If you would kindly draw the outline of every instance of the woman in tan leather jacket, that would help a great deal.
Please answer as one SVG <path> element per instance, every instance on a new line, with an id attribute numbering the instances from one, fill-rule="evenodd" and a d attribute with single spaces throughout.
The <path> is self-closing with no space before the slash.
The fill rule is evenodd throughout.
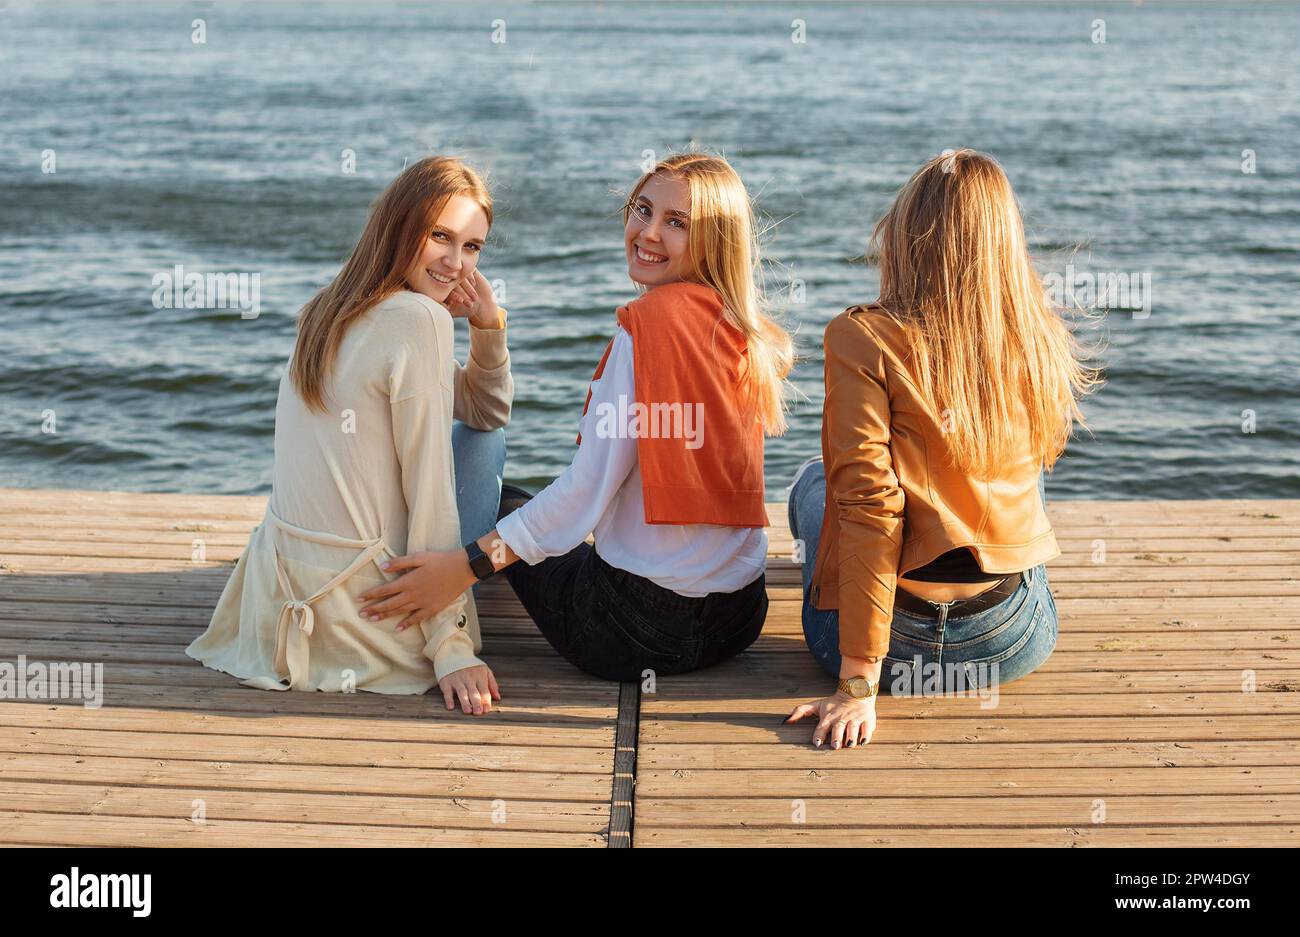
<path id="1" fill-rule="evenodd" d="M 1047 297 L 1027 251 L 1021 217 L 1009 182 L 996 160 L 969 149 L 932 158 L 905 185 L 872 236 L 881 271 L 881 295 L 875 304 L 852 307 L 831 321 L 825 332 L 825 394 L 821 457 L 803 465 L 792 487 L 788 506 L 791 531 L 804 548 L 804 633 L 810 649 L 822 667 L 841 681 L 834 695 L 796 707 L 788 721 L 817 715 L 814 744 L 866 744 L 875 728 L 875 694 L 980 693 L 1028 674 L 1047 660 L 1055 645 L 1058 619 L 1044 564 L 1060 553 L 1044 508 L 1042 476 L 1062 452 L 1079 413 L 1078 398 L 1098 382 L 1095 373 L 1081 365 L 1073 333 Z"/>

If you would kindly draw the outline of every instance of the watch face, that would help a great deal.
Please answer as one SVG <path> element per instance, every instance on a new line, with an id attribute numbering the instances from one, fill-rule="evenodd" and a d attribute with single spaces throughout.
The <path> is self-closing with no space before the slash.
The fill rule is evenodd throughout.
<path id="1" fill-rule="evenodd" d="M 869 678 L 861 677 L 856 677 L 843 680 L 849 694 L 857 699 L 865 699 L 873 695 L 873 683 Z"/>

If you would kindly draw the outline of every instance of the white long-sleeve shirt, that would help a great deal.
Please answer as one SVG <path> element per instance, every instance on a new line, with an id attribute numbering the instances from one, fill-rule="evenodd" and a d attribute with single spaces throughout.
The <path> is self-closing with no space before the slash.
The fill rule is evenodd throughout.
<path id="1" fill-rule="evenodd" d="M 566 554 L 593 532 L 597 553 L 609 564 L 652 581 L 679 594 L 693 597 L 738 591 L 764 572 L 767 548 L 766 530 L 759 528 L 741 528 L 713 525 L 652 525 L 646 523 L 636 439 L 631 434 L 631 407 L 635 397 L 633 346 L 631 335 L 619 326 L 601 378 L 591 383 L 591 398 L 581 424 L 581 443 L 569 467 L 553 482 L 522 507 L 498 523 L 498 534 L 523 561 L 533 566 L 550 556 Z M 607 432 L 610 425 L 618 426 L 619 433 Z M 622 414 L 622 419 L 612 419 L 609 414 Z"/>

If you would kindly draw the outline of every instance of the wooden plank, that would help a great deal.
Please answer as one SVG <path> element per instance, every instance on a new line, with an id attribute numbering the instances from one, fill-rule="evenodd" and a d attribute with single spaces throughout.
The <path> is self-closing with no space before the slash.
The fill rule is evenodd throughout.
<path id="1" fill-rule="evenodd" d="M 357 794 L 326 794 L 296 791 L 250 791 L 195 787 L 185 789 L 74 783 L 21 782 L 7 779 L 0 783 L 0 811 L 127 817 L 187 818 L 193 815 L 199 801 L 208 820 L 254 820 L 270 822 L 323 823 L 470 830 L 540 830 L 602 834 L 607 821 L 607 806 L 599 802 L 520 800 L 500 802 L 480 798 Z"/>
<path id="2" fill-rule="evenodd" d="M 188 525 L 173 523 L 162 529 L 150 529 L 131 527 L 76 526 L 56 527 L 31 525 L 20 527 L 4 524 L 5 518 L 0 516 L 0 540 L 18 550 L 27 549 L 33 543 L 68 541 L 84 545 L 98 545 L 108 547 L 119 545 L 145 546 L 160 543 L 191 544 L 194 539 L 200 539 L 209 544 L 217 543 L 241 548 L 247 544 L 250 531 L 244 523 L 230 530 L 197 530 L 185 529 Z"/>
<path id="3" fill-rule="evenodd" d="M 288 715 L 265 712 L 252 719 L 247 713 L 222 711 L 211 707 L 200 710 L 166 710 L 117 706 L 91 709 L 77 705 L 23 704 L 7 703 L 0 705 L 0 725 L 19 728 L 92 729 L 145 732 L 163 736 L 174 733 L 240 736 L 270 736 L 291 739 L 319 739 L 322 727 L 319 715 Z M 537 747 L 609 748 L 613 737 L 613 727 L 607 722 L 590 725 L 574 724 L 511 723 L 481 718 L 443 719 L 379 717 L 372 718 L 356 715 L 330 723 L 330 738 L 338 740 L 372 740 L 402 743 L 406 745 L 521 746 Z"/>
<path id="4" fill-rule="evenodd" d="M 952 827 L 1018 828 L 1040 826 L 1066 827 L 1075 824 L 1093 826 L 1102 815 L 1107 826 L 1147 827 L 1268 823 L 1300 826 L 1300 795 L 1205 795 L 1192 797 L 1136 795 L 1099 796 L 1025 796 L 1016 798 L 1013 809 L 1004 797 L 937 796 L 933 797 L 874 795 L 855 797 L 778 798 L 774 797 L 655 799 L 644 795 L 641 834 L 668 829 L 796 829 L 803 826 L 829 830 L 894 831 Z"/>
<path id="5" fill-rule="evenodd" d="M 0 775 L 7 780 L 46 781 L 59 778 L 85 783 L 184 788 L 200 787 L 248 790 L 266 790 L 471 797 L 475 798 L 580 801 L 609 803 L 609 770 L 597 774 L 536 771 L 489 771 L 471 767 L 439 768 L 312 765 L 141 757 L 0 752 Z"/>
<path id="6" fill-rule="evenodd" d="M 70 513 L 92 517 L 98 514 L 125 515 L 140 513 L 161 512 L 173 517 L 186 512 L 198 512 L 242 518 L 260 518 L 266 509 L 267 497 L 263 495 L 244 496 L 59 489 L 0 489 L 0 507 L 8 513 L 38 514 L 51 513 Z"/>
<path id="7" fill-rule="evenodd" d="M 969 714 L 905 720 L 882 718 L 870 745 L 889 744 L 1005 742 L 1176 742 L 1300 739 L 1294 715 L 1210 716 L 1206 715 L 1174 716 L 1132 714 L 1126 717 L 1094 718 L 1090 716 L 1007 719 L 975 708 Z M 639 752 L 649 745 L 724 744 L 742 743 L 798 745 L 810 750 L 811 726 L 783 724 L 788 711 L 779 713 L 713 715 L 705 711 L 689 719 L 659 720 L 642 717 Z M 670 751 L 664 750 L 664 759 L 676 758 Z"/>
<path id="8" fill-rule="evenodd" d="M 474 746 L 428 742 L 414 746 L 408 742 L 325 738 L 312 739 L 238 735 L 189 734 L 176 732 L 19 728 L 0 725 L 0 753 L 65 754 L 84 756 L 153 757 L 176 760 L 210 760 L 275 764 L 434 768 L 448 770 L 559 772 L 606 775 L 613 769 L 613 756 L 608 745 L 581 748 L 557 746 L 495 745 Z"/>
<path id="9" fill-rule="evenodd" d="M 471 718 L 493 723 L 539 726 L 602 726 L 608 730 L 612 744 L 617 699 L 611 694 L 610 702 L 573 702 L 561 696 L 537 697 L 496 705 L 490 713 L 468 718 L 460 710 L 446 711 L 441 695 L 399 696 L 366 693 L 340 694 L 265 691 L 240 687 L 227 690 L 186 687 L 116 685 L 109 683 L 105 690 L 106 705 L 114 707 L 150 707 L 168 711 L 185 710 L 222 712 L 262 718 L 273 715 L 313 715 L 346 721 L 355 717 L 436 720 L 449 720 L 457 725 Z M 4 701 L 5 706 L 46 706 L 48 701 Z"/>
<path id="10" fill-rule="evenodd" d="M 1284 714 L 1300 718 L 1300 694 L 1285 692 L 1250 693 L 1230 692 L 1204 693 L 1148 693 L 1143 695 L 1099 693 L 1080 693 L 1064 696 L 1015 693 L 1009 685 L 1000 692 L 994 709 L 986 710 L 1003 719 L 1090 715 L 1096 718 L 1128 718 L 1141 713 L 1153 715 L 1213 715 Z M 980 710 L 981 699 L 945 697 L 887 697 L 877 703 L 877 713 L 882 720 L 919 719 L 972 713 Z M 774 716 L 789 713 L 795 706 L 812 698 L 807 693 L 758 697 L 749 689 L 736 687 L 736 698 L 710 699 L 707 706 L 712 714 L 728 713 L 769 712 Z M 700 699 L 665 699 L 661 697 L 643 697 L 642 717 L 687 718 L 701 707 Z M 833 690 L 833 681 L 828 681 L 820 686 L 822 696 Z"/>
<path id="11" fill-rule="evenodd" d="M 79 815 L 49 813 L 0 811 L 0 845 L 97 846 L 227 847 L 261 845 L 288 847 L 448 847 L 499 846 L 509 847 L 604 846 L 603 835 L 503 829 L 431 829 L 366 825 L 228 820 L 212 820 L 199 824 L 185 818 L 167 818 Z"/>
<path id="12" fill-rule="evenodd" d="M 912 796 L 944 797 L 959 789 L 965 796 L 1003 797 L 1008 799 L 1044 795 L 1067 795 L 1089 798 L 1104 797 L 1111 794 L 1161 794 L 1191 797 L 1200 794 L 1300 794 L 1300 772 L 1293 766 L 1184 766 L 1176 768 L 1039 768 L 1020 764 L 977 770 L 928 767 L 924 769 L 862 768 L 870 763 L 872 744 L 858 749 L 827 752 L 823 768 L 758 769 L 740 771 L 647 767 L 658 763 L 643 758 L 637 773 L 638 801 L 672 797 L 740 797 L 757 795 L 788 798 L 861 796 L 871 791 L 904 792 Z M 838 766 L 856 762 L 858 771 Z M 637 821 L 638 829 L 648 817 L 642 814 Z"/>
<path id="13" fill-rule="evenodd" d="M 30 643 L 14 645 L 27 650 L 28 665 L 38 662 L 48 665 L 62 663 L 83 664 L 89 662 L 104 663 L 106 685 L 232 688 L 239 683 L 231 675 L 207 668 L 178 652 L 163 663 L 147 660 L 142 662 L 130 661 L 128 656 L 77 661 L 68 654 L 30 653 L 32 649 L 46 650 L 50 647 L 83 647 L 70 642 Z M 515 658 L 504 659 L 500 666 L 493 669 L 501 684 L 504 698 L 506 690 L 513 699 L 541 698 L 564 694 L 587 701 L 607 702 L 614 696 L 613 688 L 583 677 L 580 672 L 567 666 L 557 667 L 554 658 L 542 657 L 525 662 Z M 436 699 L 441 697 L 432 689 L 428 695 Z"/>
<path id="14" fill-rule="evenodd" d="M 17 542 L 0 539 L 0 556 L 13 557 L 31 556 L 39 558 L 54 555 L 63 557 L 152 559 L 193 563 L 193 542 L 111 543 L 96 542 L 79 539 L 46 539 Z M 202 554 L 207 562 L 231 565 L 238 559 L 247 543 L 225 544 L 210 542 L 196 535 L 193 539 L 201 540 L 203 550 Z"/>
<path id="15" fill-rule="evenodd" d="M 691 771 L 706 770 L 756 771 L 761 770 L 859 770 L 864 792 L 876 789 L 873 772 L 882 769 L 918 769 L 941 768 L 964 769 L 999 769 L 1029 764 L 1039 768 L 1173 768 L 1185 766 L 1218 767 L 1300 766 L 1300 732 L 1293 738 L 1276 740 L 1168 741 L 1110 741 L 1028 742 L 980 741 L 976 742 L 906 741 L 894 732 L 887 741 L 876 737 L 864 750 L 867 754 L 846 760 L 838 757 L 841 753 L 818 750 L 802 741 L 791 744 L 731 743 L 677 743 L 659 744 L 643 740 L 638 753 L 649 763 L 671 758 L 675 770 Z"/>
<path id="16" fill-rule="evenodd" d="M 879 847 L 928 848 L 1067 847 L 1219 848 L 1248 846 L 1259 848 L 1295 846 L 1300 837 L 1300 824 L 1244 824 L 1141 827 L 1100 824 L 1089 826 L 1081 822 L 1067 826 L 986 828 L 956 827 L 899 830 L 881 826 L 868 830 L 795 827 L 724 830 L 695 828 L 646 829 L 637 837 L 637 847 L 723 847 L 730 848 L 795 847 L 848 848 Z"/>
<path id="17" fill-rule="evenodd" d="M 1036 672 L 1036 679 L 1028 684 L 1011 683 L 1001 686 L 1000 694 L 1014 692 L 1018 695 L 1057 695 L 1104 692 L 1122 694 L 1186 692 L 1300 692 L 1300 670 L 1293 664 L 1290 669 L 1249 668 L 1249 679 L 1239 670 L 1215 670 L 1193 671 L 1126 668 L 1122 670 L 1043 668 Z M 798 679 L 788 671 L 781 675 L 778 667 L 746 669 L 747 673 L 769 683 L 779 681 L 780 692 L 788 697 L 809 694 L 811 699 L 826 688 L 827 676 L 810 661 L 808 667 L 802 669 Z M 673 698 L 679 699 L 688 693 L 695 698 L 707 697 L 714 687 L 702 679 L 692 680 L 689 684 L 680 676 L 672 681 Z M 886 669 L 883 684 L 887 691 L 892 686 L 890 670 Z"/>

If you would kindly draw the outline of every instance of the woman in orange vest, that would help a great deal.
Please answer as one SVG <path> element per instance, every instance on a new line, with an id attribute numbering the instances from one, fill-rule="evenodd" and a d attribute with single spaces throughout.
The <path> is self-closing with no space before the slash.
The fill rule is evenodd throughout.
<path id="1" fill-rule="evenodd" d="M 762 309 L 755 279 L 757 258 L 750 198 L 733 168 L 719 157 L 690 152 L 664 159 L 638 181 L 623 209 L 627 273 L 644 293 L 618 310 L 618 326 L 592 379 L 574 460 L 558 479 L 534 497 L 506 486 L 498 528 L 457 551 L 417 554 L 392 561 L 391 569 L 407 571 L 391 583 L 362 593 L 368 615 L 406 614 L 405 626 L 431 616 L 474 583 L 502 570 L 542 633 L 561 655 L 589 674 L 612 680 L 641 679 L 647 670 L 662 675 L 694 670 L 739 654 L 759 636 L 767 611 L 763 436 L 783 432 L 786 378 L 792 363 L 792 340 Z"/>
<path id="2" fill-rule="evenodd" d="M 804 543 L 804 633 L 817 663 L 839 681 L 836 694 L 796 707 L 789 720 L 817 717 L 812 741 L 836 748 L 868 742 L 875 727 L 875 694 L 979 693 L 1028 674 L 1050 656 L 1057 636 L 1057 615 L 1044 564 L 1060 554 L 1043 503 L 1042 474 L 1061 455 L 1079 412 L 1078 398 L 1096 383 L 1096 375 L 1080 364 L 1076 340 L 1033 269 L 1012 187 L 996 160 L 964 149 L 929 160 L 906 184 L 874 232 L 873 246 L 881 271 L 880 297 L 874 304 L 851 307 L 826 327 L 822 457 L 804 464 L 790 491 L 789 516 L 792 535 Z"/>

